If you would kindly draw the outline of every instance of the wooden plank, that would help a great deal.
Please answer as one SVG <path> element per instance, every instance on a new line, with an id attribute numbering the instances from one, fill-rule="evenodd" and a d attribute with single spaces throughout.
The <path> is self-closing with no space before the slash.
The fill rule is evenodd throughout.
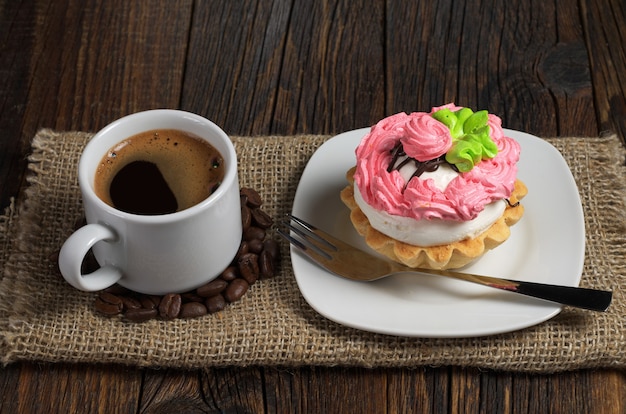
<path id="1" fill-rule="evenodd" d="M 386 370 L 381 369 L 303 367 L 299 369 L 279 369 L 271 368 L 264 371 L 265 390 L 267 402 L 267 412 L 294 413 L 373 413 L 386 412 L 387 396 L 387 377 Z"/>
<path id="2" fill-rule="evenodd" d="M 35 127 L 48 126 L 62 130 L 77 129 L 87 131 L 95 131 L 121 116 L 142 110 L 163 107 L 177 107 L 180 98 L 189 22 L 191 18 L 192 0 L 177 2 L 176 7 L 163 7 L 160 1 L 132 2 L 118 0 L 103 2 L 92 0 L 86 4 L 71 2 L 66 3 L 52 2 L 42 13 L 42 24 L 37 28 L 31 86 L 25 114 L 25 129 L 32 133 Z"/>
<path id="3" fill-rule="evenodd" d="M 202 392 L 207 403 L 214 411 L 225 412 L 239 412 L 260 413 L 266 411 L 265 398 L 265 392 L 266 382 L 264 376 L 264 369 L 255 367 L 246 367 L 244 368 L 221 368 L 205 370 L 202 374 Z"/>
<path id="4" fill-rule="evenodd" d="M 15 364 L 10 366 L 0 367 L 0 397 L 0 413 L 17 413 L 18 411 L 19 400 L 15 396 L 19 395 L 20 381 L 20 373 L 22 368 L 21 364 Z"/>
<path id="5" fill-rule="evenodd" d="M 371 125 L 384 115 L 384 13 L 383 2 L 353 1 L 337 1 L 295 2 L 290 21 L 278 87 L 278 93 L 273 123 L 273 131 L 284 134 L 305 133 L 330 134 Z"/>
<path id="6" fill-rule="evenodd" d="M 502 117 L 504 126 L 544 136 L 569 135 L 597 135 L 595 116 L 589 109 L 593 105 L 588 63 L 576 2 L 560 2 L 557 7 L 551 2 L 537 1 L 520 3 L 495 0 L 477 7 L 449 2 L 445 4 L 422 2 L 416 7 L 406 2 L 389 2 L 387 14 L 388 113 L 403 111 L 428 110 L 433 106 L 449 102 L 478 109 L 486 109 Z M 403 25 L 393 24 L 402 18 Z M 403 55 L 406 59 L 392 59 Z"/>
<path id="7" fill-rule="evenodd" d="M 137 412 L 138 400 L 141 389 L 141 371 L 134 368 L 116 366 L 51 364 L 30 364 L 21 364 L 17 394 L 4 394 L 3 396 L 12 395 L 14 401 L 10 404 L 18 409 L 11 411 L 9 407 L 2 407 L 2 412 L 19 412 L 32 413 L 38 412 L 95 413 L 128 412 Z"/>
<path id="8" fill-rule="evenodd" d="M 609 0 L 603 1 L 585 0 L 581 2 L 581 15 L 588 47 L 593 81 L 595 110 L 599 119 L 600 131 L 604 133 L 616 133 L 626 145 L 626 30 L 624 24 L 626 20 L 626 8 L 622 0 Z"/>
<path id="9" fill-rule="evenodd" d="M 57 1 L 45 2 L 5 2 L 7 9 L 2 36 L 10 46 L 2 50 L 0 73 L 7 72 L 3 86 L 8 91 L 7 98 L 0 101 L 0 125 L 7 133 L 1 141 L 0 172 L 1 206 L 7 205 L 9 197 L 16 195 L 21 184 L 30 140 L 39 128 L 50 127 L 60 130 L 95 131 L 123 115 L 142 110 L 163 107 L 178 107 L 181 91 L 192 0 L 178 1 L 176 7 L 160 7 L 160 1 L 139 2 L 92 0 L 88 2 Z"/>
<path id="10" fill-rule="evenodd" d="M 494 398 L 484 399 L 480 398 L 485 392 L 485 388 L 484 383 L 494 378 L 493 375 L 486 373 L 477 373 L 473 370 L 455 368 L 452 370 L 448 392 L 449 394 L 451 411 L 468 413 L 477 412 L 482 408 L 484 412 L 492 412 L 505 413 L 501 409 L 497 410 L 485 410 L 481 407 L 481 403 L 486 403 L 491 404 L 495 402 L 501 405 L 505 398 L 500 394 L 494 390 L 489 394 Z"/>
<path id="11" fill-rule="evenodd" d="M 615 413 L 626 413 L 626 372 L 615 370 L 593 370 L 583 372 L 580 376 L 575 373 L 569 376 L 578 383 L 582 383 L 579 387 L 580 389 L 587 390 L 582 397 L 585 405 L 584 409 L 588 412 L 594 412 L 606 414 Z M 582 381 L 578 379 L 582 376 Z"/>
<path id="12" fill-rule="evenodd" d="M 268 134 L 272 132 L 277 83 L 282 69 L 282 57 L 285 46 L 285 34 L 291 13 L 291 2 L 266 2 L 259 0 L 248 0 L 239 2 L 196 2 L 190 37 L 181 107 L 204 116 L 218 124 L 229 134 L 248 135 Z"/>
<path id="13" fill-rule="evenodd" d="M 331 133 L 368 125 L 382 116 L 383 95 L 382 10 L 381 3 L 343 1 L 312 2 L 277 2 L 247 1 L 234 4 L 222 2 L 196 4 L 182 107 L 201 114 L 221 125 L 229 134 L 254 135 L 264 134 Z M 354 39 L 362 39 L 368 47 L 355 48 Z M 369 13 L 349 13 L 365 7 L 369 9 Z"/>
<path id="14" fill-rule="evenodd" d="M 166 369 L 168 370 L 146 370 L 142 387 L 141 398 L 139 406 L 139 412 L 153 413 L 188 412 L 205 412 L 218 410 L 215 406 L 210 404 L 211 401 L 205 397 L 202 391 L 202 387 L 200 375 L 199 371 L 185 371 Z"/>
<path id="15" fill-rule="evenodd" d="M 460 368 L 398 369 L 307 368 L 295 369 L 261 368 L 224 368 L 205 371 L 151 370 L 144 371 L 129 367 L 50 364 L 41 365 L 24 364 L 20 370 L 13 366 L 1 370 L 0 395 L 16 395 L 11 399 L 4 399 L 0 404 L 0 412 L 174 412 L 178 411 L 263 412 L 291 413 L 304 412 L 413 412 L 428 413 L 463 412 L 499 412 L 506 413 L 551 412 L 559 413 L 580 412 L 609 413 L 624 412 L 626 397 L 626 374 L 618 371 L 592 371 L 570 372 L 554 375 L 536 375 L 488 372 Z"/>
<path id="16" fill-rule="evenodd" d="M 30 80 L 30 67 L 32 56 L 31 51 L 34 43 L 33 34 L 36 14 L 34 2 L 15 2 L 8 0 L 1 0 L 0 5 L 0 79 L 0 130 L 2 134 L 0 138 L 0 209 L 4 210 L 9 204 L 10 197 L 16 196 L 21 185 L 20 175 L 26 169 L 26 160 L 24 156 L 30 149 L 28 138 L 23 130 L 22 119 L 26 110 Z"/>
<path id="17" fill-rule="evenodd" d="M 450 368 L 418 368 L 416 369 L 395 369 L 386 371 L 388 376 L 387 399 L 387 412 L 394 413 L 438 413 L 442 414 L 452 412 L 449 384 L 452 379 Z"/>

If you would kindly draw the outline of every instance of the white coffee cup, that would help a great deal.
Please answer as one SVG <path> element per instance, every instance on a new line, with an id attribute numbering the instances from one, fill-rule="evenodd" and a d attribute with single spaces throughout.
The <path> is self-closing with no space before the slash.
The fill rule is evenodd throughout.
<path id="1" fill-rule="evenodd" d="M 78 179 L 83 201 L 87 224 L 73 233 L 62 246 L 59 257 L 59 266 L 62 274 L 68 283 L 80 290 L 93 291 L 104 289 L 116 283 L 136 292 L 159 295 L 191 290 L 216 278 L 232 261 L 240 245 L 242 229 L 236 154 L 230 139 L 217 125 L 199 115 L 177 110 L 151 110 L 130 115 L 115 121 L 94 135 L 83 151 L 78 168 Z M 159 215 L 137 215 L 118 210 L 101 200 L 94 191 L 94 178 L 99 163 L 108 150 L 118 143 L 136 134 L 154 129 L 174 129 L 188 132 L 207 141 L 221 153 L 225 166 L 225 176 L 217 190 L 202 202 L 191 207 L 174 213 Z M 101 267 L 92 273 L 81 274 L 81 264 L 91 248 Z"/>

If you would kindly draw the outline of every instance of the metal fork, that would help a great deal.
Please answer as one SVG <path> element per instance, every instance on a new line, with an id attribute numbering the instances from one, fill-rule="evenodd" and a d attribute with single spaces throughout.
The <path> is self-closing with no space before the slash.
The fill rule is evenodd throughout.
<path id="1" fill-rule="evenodd" d="M 373 256 L 336 238 L 303 220 L 292 215 L 287 215 L 288 219 L 284 224 L 292 232 L 286 232 L 279 228 L 278 233 L 314 261 L 330 272 L 348 279 L 359 281 L 373 281 L 399 273 L 409 272 L 444 276 L 533 297 L 565 305 L 596 311 L 605 311 L 611 302 L 613 292 L 583 288 L 545 284 L 492 277 L 445 270 L 417 269 L 412 268 Z"/>

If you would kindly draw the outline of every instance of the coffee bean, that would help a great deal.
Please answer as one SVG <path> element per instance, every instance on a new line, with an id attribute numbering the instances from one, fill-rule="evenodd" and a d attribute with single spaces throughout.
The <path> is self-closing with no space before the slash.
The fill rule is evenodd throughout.
<path id="1" fill-rule="evenodd" d="M 214 296 L 222 292 L 228 286 L 228 282 L 222 279 L 218 278 L 211 281 L 201 287 L 197 288 L 196 293 L 200 296 L 205 298 L 209 297 Z"/>
<path id="2" fill-rule="evenodd" d="M 255 190 L 251 188 L 243 188 L 240 190 L 240 194 L 244 196 L 246 199 L 246 203 L 249 207 L 253 208 L 257 208 L 261 206 L 262 204 L 262 200 L 258 192 Z"/>
<path id="3" fill-rule="evenodd" d="M 278 244 L 275 240 L 271 239 L 267 239 L 264 241 L 264 245 L 263 249 L 264 251 L 268 251 L 274 260 L 278 260 L 280 253 L 279 245 Z"/>
<path id="4" fill-rule="evenodd" d="M 105 289 L 104 292 L 113 293 L 111 294 L 118 295 L 128 295 L 132 294 L 132 291 L 120 285 L 116 284 L 113 285 Z"/>
<path id="5" fill-rule="evenodd" d="M 141 322 L 156 318 L 158 315 L 158 309 L 152 309 L 140 308 L 138 309 L 130 309 L 125 312 L 124 316 L 127 320 L 135 322 Z"/>
<path id="6" fill-rule="evenodd" d="M 183 303 L 196 302 L 203 303 L 206 298 L 203 297 L 199 295 L 195 292 L 187 292 L 181 294 L 181 298 Z"/>
<path id="7" fill-rule="evenodd" d="M 190 302 L 182 305 L 178 316 L 181 318 L 193 318 L 202 316 L 208 313 L 207 307 L 203 303 L 197 302 Z"/>
<path id="8" fill-rule="evenodd" d="M 249 285 L 247 281 L 243 279 L 234 279 L 229 285 L 226 289 L 224 293 L 224 298 L 230 303 L 240 300 L 244 296 L 248 289 Z"/>
<path id="9" fill-rule="evenodd" d="M 242 228 L 244 232 L 246 230 L 251 226 L 253 217 L 251 211 L 249 207 L 245 205 L 241 205 L 241 214 Z"/>
<path id="10" fill-rule="evenodd" d="M 240 276 L 239 275 L 238 268 L 235 266 L 228 266 L 220 275 L 220 279 L 224 280 L 228 282 L 229 282 L 235 279 Z"/>
<path id="11" fill-rule="evenodd" d="M 101 300 L 107 303 L 117 305 L 122 305 L 122 299 L 118 296 L 111 293 L 110 292 L 102 291 L 98 295 Z"/>
<path id="12" fill-rule="evenodd" d="M 239 258 L 237 262 L 240 274 L 243 279 L 245 279 L 248 284 L 254 284 L 258 280 L 259 276 L 258 255 L 253 253 L 249 253 Z M 232 283 L 236 281 L 230 282 Z"/>
<path id="13" fill-rule="evenodd" d="M 161 301 L 161 297 L 154 295 L 145 295 L 147 296 L 143 296 L 139 299 L 141 303 L 143 308 L 148 309 L 157 309 Z"/>
<path id="14" fill-rule="evenodd" d="M 227 303 L 224 297 L 220 294 L 209 298 L 205 301 L 205 304 L 207 308 L 209 313 L 215 313 L 224 309 L 227 305 Z"/>
<path id="15" fill-rule="evenodd" d="M 181 307 L 181 296 L 178 294 L 166 294 L 161 300 L 158 308 L 160 316 L 165 319 L 174 319 L 179 315 Z"/>
<path id="16" fill-rule="evenodd" d="M 249 244 L 247 241 L 243 240 L 242 241 L 236 254 L 235 257 L 238 257 L 246 253 L 248 253 L 249 249 Z"/>
<path id="17" fill-rule="evenodd" d="M 142 306 L 141 302 L 133 297 L 127 296 L 122 296 L 121 299 L 123 303 L 123 309 L 125 310 L 134 309 L 138 309 L 142 308 Z"/>
<path id="18" fill-rule="evenodd" d="M 269 278 L 273 277 L 275 272 L 274 269 L 274 259 L 271 254 L 268 250 L 264 250 L 260 255 L 258 260 L 259 264 L 260 276 L 263 279 Z"/>
<path id="19" fill-rule="evenodd" d="M 273 219 L 269 215 L 259 208 L 251 210 L 252 220 L 255 224 L 255 225 L 264 229 L 270 228 L 273 224 Z"/>
<path id="20" fill-rule="evenodd" d="M 118 303 L 111 303 L 104 300 L 100 297 L 96 298 L 94 306 L 97 311 L 103 314 L 113 316 L 121 313 L 123 306 L 121 301 Z"/>
<path id="21" fill-rule="evenodd" d="M 259 239 L 253 239 L 248 242 L 247 241 L 248 247 L 248 251 L 253 253 L 258 254 L 263 250 L 263 241 Z M 239 255 L 237 256 L 243 256 L 243 254 Z"/>
<path id="22" fill-rule="evenodd" d="M 265 230 L 259 227 L 254 226 L 250 226 L 243 234 L 243 240 L 248 241 L 256 239 L 262 240 L 265 238 L 266 234 Z"/>

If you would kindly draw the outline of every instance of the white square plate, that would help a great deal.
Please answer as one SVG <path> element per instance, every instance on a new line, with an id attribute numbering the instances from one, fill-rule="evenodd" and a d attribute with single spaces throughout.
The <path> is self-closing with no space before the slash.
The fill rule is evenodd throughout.
<path id="1" fill-rule="evenodd" d="M 324 317 L 341 324 L 363 330 L 392 335 L 418 337 L 465 337 L 489 335 L 517 330 L 546 321 L 560 312 L 560 305 L 469 283 L 436 276 L 398 275 L 374 282 L 356 282 L 337 277 L 318 266 L 292 247 L 291 258 L 298 286 L 309 305 Z M 526 133 L 504 129 L 505 135 L 517 140 L 522 147 L 518 176 L 527 186 L 530 192 L 523 200 L 525 214 L 519 222 L 511 228 L 512 234 L 507 241 L 464 269 L 468 272 L 512 279 L 571 286 L 577 286 L 581 277 L 584 259 L 585 241 L 583 210 L 575 182 L 568 166 L 559 152 L 546 141 Z M 311 158 L 304 171 L 296 192 L 292 213 L 343 240 L 364 250 L 372 252 L 352 226 L 349 217 L 349 210 L 340 200 L 340 192 L 347 184 L 345 174 L 355 163 L 355 149 L 369 128 L 364 128 L 341 134 L 324 143 Z"/>

